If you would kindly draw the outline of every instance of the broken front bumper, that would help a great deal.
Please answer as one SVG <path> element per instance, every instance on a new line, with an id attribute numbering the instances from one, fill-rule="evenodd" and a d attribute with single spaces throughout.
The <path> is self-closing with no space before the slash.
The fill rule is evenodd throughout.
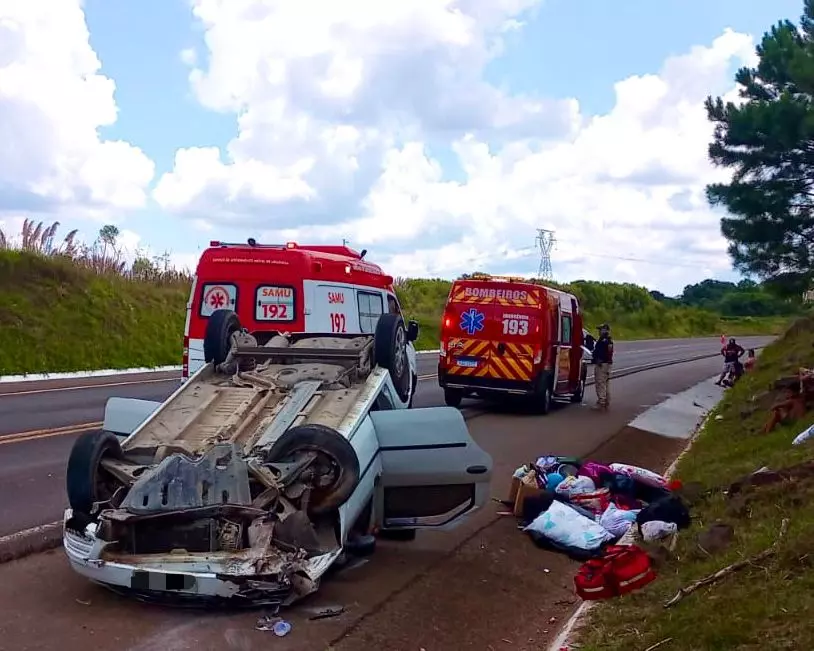
<path id="1" fill-rule="evenodd" d="M 294 573 L 290 562 L 282 561 L 275 567 L 268 562 L 258 563 L 258 559 L 246 553 L 235 552 L 147 555 L 128 557 L 119 553 L 114 560 L 105 551 L 111 545 L 95 536 L 96 524 L 90 524 L 81 532 L 67 526 L 74 514 L 69 507 L 64 513 L 63 530 L 64 550 L 74 571 L 92 581 L 120 591 L 130 591 L 142 596 L 159 598 L 173 596 L 189 599 L 211 599 L 257 603 L 288 603 L 315 590 L 320 579 L 342 552 L 341 548 L 312 558 L 298 561 Z M 260 565 L 263 569 L 261 574 L 257 569 Z"/>

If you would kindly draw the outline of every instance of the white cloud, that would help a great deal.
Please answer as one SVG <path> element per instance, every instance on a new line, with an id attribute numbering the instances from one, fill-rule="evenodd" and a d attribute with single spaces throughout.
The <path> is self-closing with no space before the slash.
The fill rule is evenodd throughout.
<path id="1" fill-rule="evenodd" d="M 456 138 L 470 131 L 486 138 L 519 137 L 531 131 L 540 136 L 557 136 L 574 128 L 578 110 L 575 102 L 508 96 L 483 80 L 483 68 L 500 50 L 501 33 L 517 28 L 517 19 L 537 6 L 541 0 L 416 0 L 407 3 L 354 0 L 339 3 L 322 0 L 191 0 L 195 17 L 203 25 L 209 54 L 207 69 L 194 67 L 189 77 L 197 97 L 205 107 L 238 114 L 238 135 L 225 150 L 196 148 L 178 152 L 174 170 L 160 178 L 154 197 L 165 209 L 181 214 L 228 222 L 269 224 L 270 219 L 287 228 L 305 221 L 317 225 L 335 223 L 358 213 L 358 200 L 374 183 L 391 145 L 431 137 Z"/>
<path id="2" fill-rule="evenodd" d="M 80 0 L 35 0 L 16 2 L 0 1 L 0 164 L 0 213 L 25 214 L 57 213 L 70 209 L 72 215 L 104 217 L 108 210 L 140 208 L 146 201 L 146 189 L 154 174 L 154 164 L 137 148 L 126 142 L 101 140 L 97 129 L 115 124 L 117 116 L 113 81 L 100 73 L 101 64 L 89 43 L 89 36 Z"/>
<path id="3" fill-rule="evenodd" d="M 634 281 L 671 292 L 706 276 L 731 272 L 717 215 L 707 207 L 703 186 L 728 174 L 709 165 L 706 150 L 712 131 L 702 104 L 708 94 L 732 93 L 734 67 L 755 62 L 753 38 L 726 29 L 713 43 L 666 60 L 660 70 L 616 82 L 614 107 L 605 115 L 581 115 L 577 100 L 512 96 L 484 82 L 484 66 L 501 52 L 503 34 L 521 30 L 540 0 L 417 0 L 407 3 L 253 0 L 191 0 L 196 19 L 204 26 L 207 54 L 189 74 L 194 92 L 204 107 L 237 115 L 238 134 L 223 151 L 213 147 L 177 151 L 174 169 L 160 179 L 153 196 L 166 210 L 196 221 L 197 227 L 238 228 L 274 241 L 336 241 L 347 238 L 397 275 L 451 275 L 475 269 L 528 273 L 536 271 L 535 228 L 555 228 L 559 242 L 553 260 L 559 278 L 592 277 Z M 453 175 L 443 166 L 455 157 L 459 168 Z"/>
<path id="4" fill-rule="evenodd" d="M 406 275 L 450 275 L 474 269 L 536 273 L 538 254 L 532 245 L 536 227 L 555 228 L 559 242 L 554 253 L 554 267 L 560 278 L 591 277 L 635 282 L 678 292 L 685 283 L 730 272 L 725 242 L 719 232 L 719 215 L 708 209 L 703 187 L 712 180 L 726 178 L 727 172 L 711 168 L 706 151 L 713 131 L 702 104 L 707 94 L 731 91 L 733 67 L 753 60 L 754 46 L 751 37 L 727 30 L 710 45 L 667 61 L 658 75 L 631 77 L 616 84 L 616 104 L 608 114 L 588 119 L 574 137 L 533 149 L 521 141 L 497 149 L 468 136 L 453 143 L 466 177 L 462 183 L 446 181 L 438 164 L 416 143 L 394 149 L 388 155 L 386 169 L 364 203 L 368 215 L 331 231 L 356 242 L 407 245 L 422 242 L 416 253 L 395 253 L 382 261 L 392 273 Z M 308 236 L 318 236 L 316 228 Z"/>

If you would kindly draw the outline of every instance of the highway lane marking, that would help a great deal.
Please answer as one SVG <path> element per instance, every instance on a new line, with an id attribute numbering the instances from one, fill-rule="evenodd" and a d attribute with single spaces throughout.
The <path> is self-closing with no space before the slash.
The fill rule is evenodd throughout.
<path id="1" fill-rule="evenodd" d="M 46 429 L 34 430 L 6 435 L 0 434 L 0 445 L 38 440 L 64 435 L 77 434 L 102 428 L 103 423 L 99 421 L 82 424 Z M 611 378 L 624 373 L 629 374 L 651 370 L 658 370 L 667 366 L 713 358 L 714 354 L 706 356 L 690 359 L 660 360 L 652 363 L 612 369 Z M 417 379 L 422 380 L 433 379 L 437 376 L 433 374 L 421 376 Z M 585 384 L 592 384 L 594 379 L 593 375 L 587 375 Z"/>
<path id="2" fill-rule="evenodd" d="M 36 389 L 7 392 L 0 392 L 0 398 L 42 394 L 47 393 L 97 389 L 108 387 L 116 387 L 138 385 L 155 384 L 180 381 L 179 377 L 172 378 L 141 380 L 134 380 L 115 382 L 51 388 L 43 389 Z M 698 347 L 698 344 L 681 344 L 677 345 L 631 350 L 625 350 L 621 349 L 617 352 L 619 356 L 626 355 L 653 353 L 681 348 L 694 347 Z M 419 376 L 418 380 L 426 380 L 436 378 L 436 373 Z"/>
<path id="3" fill-rule="evenodd" d="M 0 434 L 0 445 L 24 442 L 66 435 L 82 433 L 88 431 L 96 430 L 101 428 L 103 423 L 100 421 L 81 424 L 65 426 L 55 428 L 32 430 L 10 434 Z"/>
<path id="4" fill-rule="evenodd" d="M 180 382 L 180 376 L 175 378 L 123 381 L 119 382 L 82 385 L 77 386 L 27 390 L 0 393 L 0 399 L 7 397 L 30 395 L 58 392 L 94 389 L 102 389 L 108 387 L 115 387 L 133 385 L 149 384 L 173 382 Z"/>

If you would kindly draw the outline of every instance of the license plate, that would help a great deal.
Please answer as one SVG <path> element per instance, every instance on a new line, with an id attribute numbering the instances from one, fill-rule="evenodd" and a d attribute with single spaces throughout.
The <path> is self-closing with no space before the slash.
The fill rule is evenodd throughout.
<path id="1" fill-rule="evenodd" d="M 138 590 L 171 591 L 190 591 L 195 589 L 197 581 L 196 577 L 183 574 L 153 572 L 142 570 L 136 570 L 132 572 L 130 584 L 131 589 Z"/>
<path id="2" fill-rule="evenodd" d="M 476 368 L 479 364 L 480 360 L 477 358 L 456 358 L 456 365 L 459 367 L 472 368 Z"/>

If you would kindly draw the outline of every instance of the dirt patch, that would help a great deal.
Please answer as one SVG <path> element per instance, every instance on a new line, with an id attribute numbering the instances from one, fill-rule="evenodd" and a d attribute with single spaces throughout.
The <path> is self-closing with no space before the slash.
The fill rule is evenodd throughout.
<path id="1" fill-rule="evenodd" d="M 687 445 L 689 441 L 685 439 L 674 439 L 654 434 L 628 425 L 604 443 L 586 458 L 606 464 L 615 462 L 631 464 L 661 472 L 665 470 Z"/>
<path id="2" fill-rule="evenodd" d="M 577 565 L 564 556 L 538 549 L 525 534 L 518 531 L 514 517 L 506 516 L 474 537 L 442 566 L 413 584 L 410 589 L 387 602 L 375 619 L 368 619 L 363 627 L 351 632 L 332 647 L 338 651 L 361 651 L 367 647 L 394 651 L 423 649 L 427 651 L 511 649 L 521 651 L 539 650 L 551 638 L 579 600 L 573 593 L 571 577 Z"/>

